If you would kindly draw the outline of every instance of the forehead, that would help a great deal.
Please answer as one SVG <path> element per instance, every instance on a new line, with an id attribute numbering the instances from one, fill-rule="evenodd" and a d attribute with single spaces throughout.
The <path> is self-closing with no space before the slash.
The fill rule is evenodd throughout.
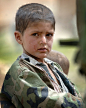
<path id="1" fill-rule="evenodd" d="M 54 30 L 53 24 L 51 22 L 47 21 L 34 21 L 36 22 L 32 22 L 31 24 L 28 24 L 27 28 L 38 28 L 45 27 L 43 28 L 48 27 L 50 27 L 48 28 Z"/>

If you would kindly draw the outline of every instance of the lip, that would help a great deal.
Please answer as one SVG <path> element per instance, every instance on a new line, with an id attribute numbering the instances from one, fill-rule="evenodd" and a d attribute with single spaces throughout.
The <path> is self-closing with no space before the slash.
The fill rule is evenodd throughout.
<path id="1" fill-rule="evenodd" d="M 39 48 L 38 50 L 42 52 L 46 52 L 48 50 L 45 48 Z"/>

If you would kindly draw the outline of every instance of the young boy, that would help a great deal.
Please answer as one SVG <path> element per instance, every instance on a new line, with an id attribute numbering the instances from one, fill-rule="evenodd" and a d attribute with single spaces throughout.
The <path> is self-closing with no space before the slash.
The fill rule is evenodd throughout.
<path id="1" fill-rule="evenodd" d="M 5 94 L 13 104 L 16 108 L 82 108 L 82 100 L 77 90 L 73 84 L 68 80 L 66 76 L 63 72 L 59 64 L 56 63 L 46 58 L 49 53 L 51 50 L 53 41 L 53 37 L 55 29 L 55 21 L 54 16 L 50 9 L 43 5 L 35 3 L 30 3 L 32 4 L 27 4 L 19 8 L 19 9 L 16 15 L 16 26 L 15 37 L 17 42 L 22 45 L 23 50 L 23 54 L 16 60 L 9 70 L 5 78 L 2 89 L 2 94 Z"/>

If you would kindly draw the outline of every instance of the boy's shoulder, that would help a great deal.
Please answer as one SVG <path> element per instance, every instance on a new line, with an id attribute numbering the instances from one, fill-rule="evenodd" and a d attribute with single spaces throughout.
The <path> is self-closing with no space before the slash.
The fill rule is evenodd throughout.
<path id="1" fill-rule="evenodd" d="M 10 74 L 12 78 L 13 75 L 13 77 L 17 77 L 20 73 L 26 71 L 24 70 L 28 70 L 32 69 L 33 68 L 33 69 L 37 67 L 31 64 L 31 63 L 26 60 L 22 58 L 21 57 L 20 55 L 17 59 L 12 65 L 9 70 L 7 74 Z M 61 67 L 58 63 L 52 61 L 52 60 L 45 58 L 46 62 L 51 63 L 53 63 L 54 68 L 57 68 L 61 73 L 65 75 Z M 32 68 L 31 68 L 31 67 L 32 67 Z"/>
<path id="2" fill-rule="evenodd" d="M 13 77 L 15 79 L 23 70 L 28 69 L 26 67 L 21 64 L 21 58 L 19 56 L 14 62 L 9 69 L 7 73 L 7 77 L 9 74 L 9 77 Z M 5 77 L 5 79 L 6 79 L 6 78 Z"/>

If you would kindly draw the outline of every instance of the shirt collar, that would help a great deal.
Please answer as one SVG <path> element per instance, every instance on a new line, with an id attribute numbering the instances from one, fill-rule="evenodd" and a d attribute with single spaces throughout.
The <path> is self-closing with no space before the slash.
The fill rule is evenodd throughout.
<path id="1" fill-rule="evenodd" d="M 41 62 L 39 62 L 32 57 L 27 55 L 28 54 L 23 53 L 21 56 L 22 59 L 28 58 L 29 60 L 28 61 L 32 64 L 34 65 L 41 64 Z M 53 61 L 50 60 L 46 58 L 44 58 L 44 61 L 48 63 L 49 64 L 53 64 Z"/>

